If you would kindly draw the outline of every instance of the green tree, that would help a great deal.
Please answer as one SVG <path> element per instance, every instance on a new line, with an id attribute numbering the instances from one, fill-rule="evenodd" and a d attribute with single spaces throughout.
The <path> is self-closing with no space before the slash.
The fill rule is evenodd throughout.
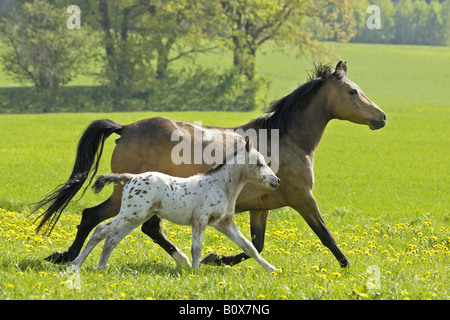
<path id="1" fill-rule="evenodd" d="M 357 15 L 360 10 L 355 0 L 325 0 L 319 1 L 293 0 L 219 0 L 223 18 L 224 32 L 228 40 L 228 46 L 233 50 L 233 65 L 241 73 L 251 80 L 255 74 L 256 53 L 262 44 L 269 40 L 273 40 L 280 48 L 288 44 L 294 45 L 300 54 L 308 50 L 312 50 L 316 47 L 311 35 L 315 33 L 326 39 L 336 39 L 340 41 L 348 41 L 355 33 L 357 22 Z"/>
<path id="2" fill-rule="evenodd" d="M 1 39 L 6 47 L 1 59 L 3 67 L 7 74 L 22 83 L 33 83 L 38 90 L 49 96 L 56 94 L 58 87 L 67 83 L 77 74 L 87 70 L 83 66 L 89 57 L 90 39 L 87 27 L 80 30 L 69 30 L 66 23 L 68 16 L 65 10 L 58 9 L 45 1 L 35 0 L 32 2 L 26 3 L 11 12 L 7 17 L 0 20 L 0 29 Z"/>
<path id="3" fill-rule="evenodd" d="M 103 49 L 98 59 L 104 63 L 102 76 L 107 82 L 115 102 L 120 104 L 120 97 L 134 91 L 143 85 L 146 78 L 151 77 L 151 70 L 149 65 L 144 63 L 153 57 L 153 52 L 145 41 L 145 34 L 132 29 L 138 25 L 145 15 L 149 14 L 154 8 L 148 1 L 142 0 L 89 0 L 86 7 L 88 8 L 85 19 L 95 30 L 99 30 Z"/>
<path id="4" fill-rule="evenodd" d="M 214 3 L 209 0 L 173 0 L 169 1 L 159 0 L 153 0 L 152 4 L 154 8 L 135 29 L 148 33 L 146 39 L 151 49 L 155 52 L 156 66 L 156 78 L 160 80 L 166 79 L 168 66 L 171 63 L 181 58 L 187 58 L 195 56 L 197 53 L 210 51 L 218 46 L 212 44 L 212 40 L 216 32 L 216 25 L 214 20 L 216 16 Z"/>
<path id="5" fill-rule="evenodd" d="M 292 43 L 297 45 L 300 49 L 309 45 L 311 41 L 306 31 L 299 27 L 304 23 L 304 19 L 307 8 L 308 1 L 304 0 L 279 0 L 275 1 L 269 0 L 219 0 L 223 17 L 225 34 L 229 40 L 228 44 L 233 52 L 233 65 L 240 73 L 252 80 L 255 72 L 256 52 L 261 45 L 270 39 L 274 40 L 279 43 Z"/>
<path id="6" fill-rule="evenodd" d="M 316 9 L 318 13 L 318 16 L 322 24 L 322 30 L 325 40 L 329 40 L 343 42 L 347 42 L 356 35 L 358 22 L 364 14 L 364 9 L 361 5 L 361 1 L 357 0 L 329 0 L 327 1 L 318 1 L 316 5 Z"/>
<path id="7" fill-rule="evenodd" d="M 381 29 L 369 29 L 367 26 L 367 20 L 370 14 L 365 12 L 365 14 L 359 19 L 359 23 L 357 32 L 355 36 L 351 41 L 354 42 L 377 43 L 391 43 L 393 39 L 395 31 L 395 8 L 393 2 L 390 0 L 367 0 L 362 6 L 365 10 L 371 5 L 376 5 L 380 7 L 381 25 Z"/>

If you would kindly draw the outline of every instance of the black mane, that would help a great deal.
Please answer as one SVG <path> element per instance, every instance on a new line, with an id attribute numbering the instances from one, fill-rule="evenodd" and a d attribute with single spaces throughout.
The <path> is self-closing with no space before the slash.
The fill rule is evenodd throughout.
<path id="1" fill-rule="evenodd" d="M 300 86 L 292 92 L 284 97 L 271 103 L 269 107 L 265 110 L 269 114 L 253 119 L 250 123 L 254 126 L 260 129 L 273 129 L 278 129 L 281 136 L 287 132 L 291 121 L 294 110 L 299 109 L 306 108 L 311 97 L 325 82 L 329 78 L 334 75 L 338 78 L 338 81 L 345 81 L 345 73 L 340 70 L 334 72 L 332 68 L 329 64 L 314 64 L 314 68 L 309 74 L 308 81 Z"/>
<path id="2" fill-rule="evenodd" d="M 210 168 L 204 175 L 209 175 L 213 174 L 213 173 L 218 171 L 226 164 L 230 162 L 226 156 L 222 162 L 214 167 Z M 230 156 L 229 159 L 234 159 L 234 157 L 236 157 L 238 151 L 236 149 L 233 155 L 234 156 Z"/>

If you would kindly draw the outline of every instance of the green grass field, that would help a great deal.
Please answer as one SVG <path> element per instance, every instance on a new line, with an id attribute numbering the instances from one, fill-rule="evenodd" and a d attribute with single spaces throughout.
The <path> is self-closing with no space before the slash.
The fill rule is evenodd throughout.
<path id="1" fill-rule="evenodd" d="M 336 120 L 329 124 L 315 157 L 315 194 L 324 219 L 343 251 L 353 263 L 349 269 L 341 269 L 330 252 L 321 243 L 298 214 L 289 208 L 274 210 L 269 217 L 265 246 L 262 256 L 282 271 L 269 274 L 251 259 L 231 268 L 201 266 L 198 275 L 187 269 L 179 269 L 166 253 L 137 229 L 112 252 L 108 268 L 102 272 L 95 269 L 101 249 L 99 245 L 84 264 L 76 287 L 64 266 L 53 265 L 41 260 L 55 250 L 68 248 L 74 238 L 82 209 L 97 204 L 109 195 L 105 190 L 99 197 L 88 190 L 83 198 L 69 206 L 50 238 L 34 234 L 33 217 L 28 216 L 31 204 L 66 180 L 72 168 L 77 141 L 85 127 L 94 119 L 106 118 L 125 123 L 157 115 L 215 125 L 237 125 L 257 116 L 262 112 L 230 113 L 221 112 L 77 114 L 5 115 L 0 116 L 0 233 L 0 299 L 321 299 L 450 299 L 450 232 L 448 151 L 449 143 L 450 96 L 448 89 L 450 48 L 351 44 L 329 44 L 331 56 L 348 61 L 348 75 L 387 113 L 388 125 L 380 131 L 371 131 L 367 127 Z M 280 98 L 306 79 L 305 69 L 310 69 L 310 59 L 296 59 L 294 54 L 282 54 L 267 48 L 268 54 L 258 56 L 258 72 L 271 80 L 269 99 Z M 218 232 L 212 229 L 206 233 L 203 252 L 238 253 L 238 248 Z M 164 231 L 186 254 L 190 256 L 190 229 L 165 222 Z M 109 160 L 115 143 L 112 136 L 107 142 L 99 173 L 109 172 Z M 235 217 L 243 234 L 250 238 L 248 214 L 244 213 Z M 199 57 L 198 62 L 209 66 L 227 59 L 219 54 L 215 57 Z M 372 277 L 378 277 L 379 288 L 371 288 Z"/>

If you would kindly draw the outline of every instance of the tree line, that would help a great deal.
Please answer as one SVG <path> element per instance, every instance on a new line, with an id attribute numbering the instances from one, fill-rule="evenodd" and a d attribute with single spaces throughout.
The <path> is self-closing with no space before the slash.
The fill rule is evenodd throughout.
<path id="1" fill-rule="evenodd" d="M 376 5 L 380 7 L 381 28 L 377 30 L 372 30 L 367 28 L 365 19 L 360 20 L 358 25 L 357 32 L 350 42 L 378 43 L 401 44 L 446 46 L 450 45 L 450 0 L 440 1 L 426 1 L 400 0 L 396 1 L 386 0 L 369 0 L 366 5 Z"/>
<path id="2" fill-rule="evenodd" d="M 370 30 L 364 27 L 367 16 L 365 3 L 355 0 L 91 0 L 75 0 L 82 12 L 66 12 L 66 8 L 75 1 L 55 0 L 6 0 L 0 8 L 0 41 L 3 45 L 0 55 L 0 63 L 7 74 L 22 83 L 32 83 L 34 87 L 32 98 L 26 99 L 22 87 L 0 94 L 0 113 L 19 101 L 22 105 L 21 111 L 102 111 L 125 110 L 251 110 L 265 103 L 264 93 L 268 83 L 255 72 L 257 50 L 268 41 L 273 41 L 280 49 L 290 44 L 299 55 L 317 50 L 318 40 L 406 43 L 424 38 L 430 44 L 448 42 L 448 2 L 400 0 L 396 4 L 388 0 L 372 1 L 381 7 L 382 29 Z M 228 68 L 206 68 L 193 64 L 199 53 L 230 51 L 232 59 Z M 102 86 L 72 89 L 63 86 L 81 74 L 97 79 Z M 68 19 L 81 19 L 81 28 L 70 29 Z M 178 60 L 184 60 L 184 68 L 177 67 Z M 391 27 L 402 31 L 392 32 Z"/>

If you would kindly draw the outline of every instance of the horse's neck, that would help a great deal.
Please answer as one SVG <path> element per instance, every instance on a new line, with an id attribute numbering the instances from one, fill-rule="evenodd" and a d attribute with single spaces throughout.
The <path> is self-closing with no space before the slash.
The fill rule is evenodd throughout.
<path id="1" fill-rule="evenodd" d="M 313 156 L 323 135 L 325 128 L 331 117 L 326 108 L 326 102 L 322 97 L 318 97 L 309 101 L 309 105 L 299 112 L 294 112 L 291 121 L 288 131 L 280 137 L 279 146 L 279 153 L 283 154 L 283 148 L 288 148 L 287 152 L 295 152 L 292 143 L 296 144 L 303 150 L 302 153 Z M 245 131 L 249 129 L 260 129 L 259 124 L 253 120 L 245 124 L 232 128 L 235 129 L 241 129 Z M 270 152 L 271 142 L 267 146 L 269 154 Z M 257 144 L 257 149 L 259 149 L 259 140 Z"/>
<path id="2" fill-rule="evenodd" d="M 313 156 L 320 142 L 327 124 L 330 119 L 324 104 L 323 106 L 321 101 L 313 100 L 303 112 L 292 119 L 292 122 L 286 137 L 297 144 L 300 145 L 306 154 Z"/>

